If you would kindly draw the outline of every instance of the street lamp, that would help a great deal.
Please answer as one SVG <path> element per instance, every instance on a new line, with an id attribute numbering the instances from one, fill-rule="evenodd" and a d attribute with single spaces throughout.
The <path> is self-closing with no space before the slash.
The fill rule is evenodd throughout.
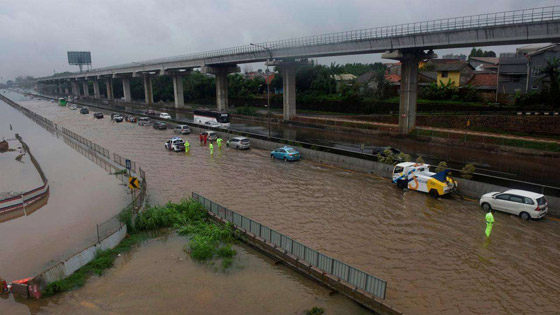
<path id="1" fill-rule="evenodd" d="M 272 53 L 269 48 L 266 47 L 258 44 L 250 43 L 250 45 L 265 49 L 268 53 L 269 54 L 269 58 L 267 60 L 267 74 L 266 78 L 267 88 L 267 108 L 268 128 L 268 138 L 272 137 L 271 136 L 271 122 L 270 115 L 271 117 L 270 106 L 270 81 L 269 79 L 270 73 L 268 70 L 269 66 L 269 62 L 273 59 L 272 54 Z"/>

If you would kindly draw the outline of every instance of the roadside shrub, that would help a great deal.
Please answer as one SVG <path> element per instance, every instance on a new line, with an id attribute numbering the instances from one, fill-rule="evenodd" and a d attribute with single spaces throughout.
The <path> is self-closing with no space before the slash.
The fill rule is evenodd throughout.
<path id="1" fill-rule="evenodd" d="M 197 235 L 190 240 L 188 245 L 190 249 L 188 252 L 193 259 L 199 261 L 205 261 L 213 258 L 216 251 L 215 247 L 215 243 L 209 237 Z"/>
<path id="2" fill-rule="evenodd" d="M 445 161 L 441 161 L 437 166 L 435 172 L 438 173 L 442 171 L 443 171 L 448 168 L 447 163 Z"/>
<path id="3" fill-rule="evenodd" d="M 475 167 L 473 164 L 469 163 L 470 164 L 466 164 L 461 170 L 461 177 L 468 179 L 471 179 L 473 174 L 475 171 Z"/>
<path id="4" fill-rule="evenodd" d="M 320 307 L 314 306 L 312 309 L 308 310 L 305 311 L 305 314 L 308 315 L 319 315 L 324 314 L 325 310 L 324 309 Z"/>
<path id="5" fill-rule="evenodd" d="M 416 163 L 423 163 L 421 164 L 425 163 L 424 158 L 423 160 L 422 156 L 418 156 L 416 160 Z"/>
<path id="6" fill-rule="evenodd" d="M 241 107 L 237 107 L 236 110 L 236 114 L 250 116 L 258 116 L 257 111 L 254 107 L 248 106 L 243 106 Z"/>
<path id="7" fill-rule="evenodd" d="M 386 164 L 394 164 L 395 160 L 395 157 L 392 151 L 391 151 L 389 147 L 388 149 L 384 150 L 383 155 L 380 153 L 378 153 L 376 157 L 377 157 L 378 162 Z"/>
<path id="8" fill-rule="evenodd" d="M 401 153 L 403 152 L 399 153 L 397 157 L 398 161 L 406 162 L 410 162 L 411 160 L 411 156 L 409 154 Z"/>

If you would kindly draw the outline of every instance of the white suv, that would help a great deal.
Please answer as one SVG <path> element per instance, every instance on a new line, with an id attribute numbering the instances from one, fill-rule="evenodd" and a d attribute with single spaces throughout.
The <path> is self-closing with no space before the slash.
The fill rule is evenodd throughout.
<path id="1" fill-rule="evenodd" d="M 163 112 L 161 113 L 160 113 L 159 117 L 163 119 L 172 119 L 172 117 L 167 113 Z"/>
<path id="2" fill-rule="evenodd" d="M 509 190 L 502 193 L 498 192 L 493 192 L 483 195 L 480 200 L 480 205 L 484 210 L 488 211 L 492 209 L 520 216 L 522 219 L 527 220 L 531 218 L 536 219 L 544 217 L 548 211 L 548 202 L 542 194 L 521 190 Z"/>

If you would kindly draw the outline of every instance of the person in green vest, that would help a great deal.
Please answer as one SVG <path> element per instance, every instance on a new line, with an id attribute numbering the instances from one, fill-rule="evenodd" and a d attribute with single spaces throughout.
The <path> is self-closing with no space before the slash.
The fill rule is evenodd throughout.
<path id="1" fill-rule="evenodd" d="M 212 143 L 209 143 L 210 154 L 213 155 L 214 149 L 214 147 Z"/>
<path id="2" fill-rule="evenodd" d="M 487 238 L 489 238 L 491 233 L 494 222 L 494 217 L 492 213 L 492 210 L 490 210 L 486 215 L 485 217 L 486 221 L 486 228 L 485 233 Z"/>
<path id="3" fill-rule="evenodd" d="M 222 143 L 223 139 L 219 138 L 217 138 L 216 143 L 217 141 L 218 149 L 221 149 L 222 145 Z"/>
<path id="4" fill-rule="evenodd" d="M 185 142 L 185 153 L 188 153 L 190 149 L 190 144 L 187 139 Z"/>

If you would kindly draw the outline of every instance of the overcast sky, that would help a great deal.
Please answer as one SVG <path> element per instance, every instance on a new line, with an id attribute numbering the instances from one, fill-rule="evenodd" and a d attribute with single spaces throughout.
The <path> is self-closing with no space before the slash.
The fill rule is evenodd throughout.
<path id="1" fill-rule="evenodd" d="M 341 0 L 167 0 L 0 0 L 0 75 L 4 82 L 19 75 L 43 76 L 65 71 L 78 71 L 77 66 L 68 66 L 66 51 L 91 51 L 94 68 L 123 63 L 230 47 L 245 44 L 342 31 L 443 18 L 554 5 L 558 5 L 559 0 L 472 0 L 466 1 L 444 0 L 419 1 Z M 320 63 L 372 62 L 381 60 L 379 54 L 319 59 Z M 496 52 L 514 51 L 514 46 L 493 47 Z M 435 51 L 440 55 L 450 52 L 462 52 L 468 54 L 469 49 Z M 256 69 L 262 65 L 252 65 Z"/>

